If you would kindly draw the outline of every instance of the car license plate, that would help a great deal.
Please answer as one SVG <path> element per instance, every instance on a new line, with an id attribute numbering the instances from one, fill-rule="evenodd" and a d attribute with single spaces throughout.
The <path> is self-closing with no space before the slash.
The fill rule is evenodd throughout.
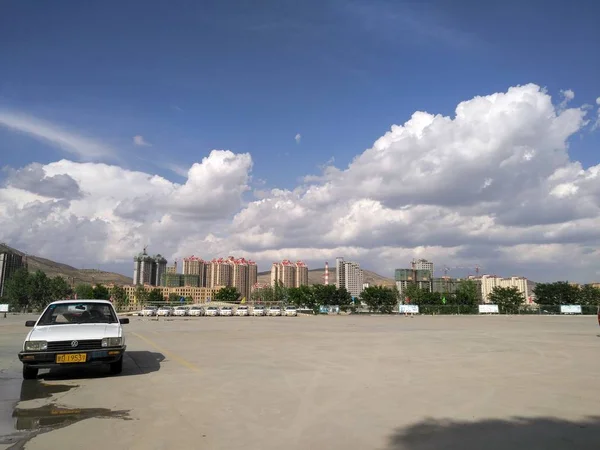
<path id="1" fill-rule="evenodd" d="M 85 363 L 87 358 L 87 354 L 85 353 L 82 353 L 78 354 L 60 354 L 56 355 L 56 363 L 60 364 L 61 363 Z"/>

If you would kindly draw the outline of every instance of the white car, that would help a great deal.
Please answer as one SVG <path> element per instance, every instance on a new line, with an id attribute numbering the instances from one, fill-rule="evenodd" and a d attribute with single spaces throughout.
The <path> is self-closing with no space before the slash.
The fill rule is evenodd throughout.
<path id="1" fill-rule="evenodd" d="M 173 313 L 174 316 L 187 316 L 189 313 L 188 308 L 183 306 L 179 306 L 174 308 Z"/>
<path id="2" fill-rule="evenodd" d="M 235 314 L 237 316 L 248 316 L 249 314 L 249 310 L 248 306 L 241 306 L 237 307 Z"/>
<path id="3" fill-rule="evenodd" d="M 221 307 L 219 310 L 219 315 L 222 316 L 232 316 L 233 314 L 233 309 L 232 307 L 224 306 L 226 307 Z"/>
<path id="4" fill-rule="evenodd" d="M 189 316 L 201 316 L 202 314 L 202 308 L 198 306 L 192 306 L 188 312 Z"/>
<path id="5" fill-rule="evenodd" d="M 264 316 L 265 314 L 265 308 L 262 306 L 254 306 L 252 310 L 252 315 L 255 316 Z"/>
<path id="6" fill-rule="evenodd" d="M 141 314 L 143 316 L 156 316 L 157 312 L 157 308 L 153 306 L 146 306 L 142 309 Z"/>
<path id="7" fill-rule="evenodd" d="M 288 316 L 297 316 L 297 308 L 294 306 L 286 306 L 284 311 L 283 314 L 283 315 Z"/>
<path id="8" fill-rule="evenodd" d="M 282 311 L 280 306 L 271 306 L 267 311 L 267 316 L 280 316 L 282 315 Z"/>
<path id="9" fill-rule="evenodd" d="M 217 307 L 213 306 L 208 306 L 210 307 L 206 307 L 204 314 L 206 316 L 217 316 L 219 315 L 219 311 Z"/>
<path id="10" fill-rule="evenodd" d="M 23 365 L 23 379 L 36 379 L 39 369 L 48 368 L 105 364 L 110 366 L 111 373 L 118 374 L 122 371 L 124 353 L 126 348 L 122 325 L 130 322 L 128 318 L 119 319 L 112 304 L 105 300 L 65 300 L 53 302 L 47 306 L 37 321 L 27 321 L 26 326 L 33 327 L 25 339 L 22 350 L 18 355 Z"/>
<path id="11" fill-rule="evenodd" d="M 157 316 L 171 316 L 173 312 L 172 308 L 167 306 L 161 306 L 159 309 L 158 307 Z"/>

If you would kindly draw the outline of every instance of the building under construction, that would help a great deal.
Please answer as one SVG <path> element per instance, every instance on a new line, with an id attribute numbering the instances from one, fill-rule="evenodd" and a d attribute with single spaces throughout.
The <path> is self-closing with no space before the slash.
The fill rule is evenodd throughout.
<path id="1" fill-rule="evenodd" d="M 167 261 L 162 255 L 158 254 L 154 256 L 147 255 L 146 246 L 142 252 L 134 257 L 134 264 L 133 285 L 148 285 L 155 286 L 159 285 L 164 274 L 166 273 Z"/>

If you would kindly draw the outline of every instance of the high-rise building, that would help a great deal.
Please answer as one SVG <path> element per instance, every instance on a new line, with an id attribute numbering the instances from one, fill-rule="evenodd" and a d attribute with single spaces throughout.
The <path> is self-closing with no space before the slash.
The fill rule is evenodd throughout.
<path id="1" fill-rule="evenodd" d="M 415 270 L 426 270 L 430 272 L 430 276 L 433 276 L 434 272 L 434 266 L 433 262 L 431 262 L 425 259 L 413 259 L 411 264 L 414 271 Z"/>
<path id="2" fill-rule="evenodd" d="M 248 285 L 251 291 L 251 287 L 258 283 L 257 282 L 258 274 L 258 270 L 256 262 L 249 260 L 248 263 Z"/>
<path id="3" fill-rule="evenodd" d="M 231 276 L 232 266 L 229 260 L 224 258 L 218 258 L 212 259 L 208 265 L 207 272 L 207 278 L 206 285 L 207 287 L 220 286 L 231 286 Z"/>
<path id="4" fill-rule="evenodd" d="M 287 259 L 280 262 L 273 262 L 271 270 L 271 285 L 274 287 L 276 283 L 284 287 L 291 288 L 296 286 L 296 265 Z"/>
<path id="5" fill-rule="evenodd" d="M 4 251 L 0 253 L 0 299 L 4 293 L 4 287 L 7 280 L 19 269 L 25 267 L 24 257 L 11 251 Z"/>
<path id="6" fill-rule="evenodd" d="M 250 295 L 250 291 L 248 267 L 248 262 L 243 258 L 231 260 L 232 267 L 231 274 L 231 283 L 233 287 L 235 287 L 239 294 L 241 299 L 248 299 Z"/>
<path id="7" fill-rule="evenodd" d="M 207 279 L 206 281 L 208 263 L 202 259 L 193 255 L 184 259 L 183 270 L 183 275 L 197 275 L 199 278 L 199 286 L 207 286 Z"/>
<path id="8" fill-rule="evenodd" d="M 526 303 L 529 303 L 533 301 L 533 293 L 532 291 L 534 284 L 524 277 L 516 277 L 516 276 L 504 278 L 494 275 L 482 275 L 483 276 L 474 279 L 481 282 L 481 296 L 484 302 L 489 302 L 489 296 L 495 287 L 515 287 L 523 296 Z"/>
<path id="9" fill-rule="evenodd" d="M 303 285 L 308 285 L 308 266 L 302 261 L 297 261 L 296 264 L 296 268 L 295 287 L 299 287 Z"/>
<path id="10" fill-rule="evenodd" d="M 173 266 L 167 266 L 166 269 L 166 273 L 169 274 L 177 274 L 177 260 L 175 260 Z"/>
<path id="11" fill-rule="evenodd" d="M 341 257 L 336 257 L 336 287 L 339 288 L 343 287 L 354 297 L 359 297 L 363 289 L 363 272 L 358 263 L 346 261 Z"/>
<path id="12" fill-rule="evenodd" d="M 166 274 L 167 264 L 167 260 L 162 255 L 158 254 L 154 257 L 147 254 L 146 248 L 144 248 L 143 252 L 134 257 L 134 264 L 133 285 L 141 285 L 146 284 L 154 286 L 159 285 L 164 274 Z"/>
<path id="13" fill-rule="evenodd" d="M 408 285 L 413 284 L 423 290 L 431 291 L 432 287 L 432 275 L 433 263 L 423 260 L 418 260 L 420 261 L 412 260 L 411 269 L 395 269 L 395 276 L 396 286 L 400 294 L 404 292 Z"/>

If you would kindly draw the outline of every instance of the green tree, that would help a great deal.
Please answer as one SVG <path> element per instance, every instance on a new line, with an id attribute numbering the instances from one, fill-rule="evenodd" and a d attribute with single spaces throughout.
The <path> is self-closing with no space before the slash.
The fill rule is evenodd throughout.
<path id="1" fill-rule="evenodd" d="M 273 297 L 272 301 L 277 302 L 286 302 L 288 297 L 287 292 L 288 289 L 279 282 L 275 282 L 275 284 L 272 288 L 273 293 Z"/>
<path id="2" fill-rule="evenodd" d="M 297 288 L 289 288 L 287 293 L 289 302 L 299 308 L 307 308 L 315 310 L 315 303 L 313 293 L 311 286 L 303 285 Z"/>
<path id="3" fill-rule="evenodd" d="M 565 281 L 557 281 L 559 282 L 547 283 L 539 283 L 534 287 L 533 291 L 536 297 L 536 302 L 540 305 L 556 306 L 570 304 L 579 304 L 581 291 L 578 287 Z"/>
<path id="4" fill-rule="evenodd" d="M 185 302 L 188 303 L 194 303 L 194 299 L 190 296 L 186 296 L 188 297 L 185 297 Z"/>
<path id="5" fill-rule="evenodd" d="M 600 288 L 593 287 L 592 285 L 587 284 L 580 287 L 580 304 L 588 306 L 596 306 L 600 305 Z"/>
<path id="6" fill-rule="evenodd" d="M 111 288 L 111 295 L 113 299 L 113 304 L 118 311 L 125 309 L 126 306 L 128 306 L 128 300 L 126 292 L 124 288 L 120 286 L 116 285 Z"/>
<path id="7" fill-rule="evenodd" d="M 231 303 L 236 303 L 239 299 L 240 295 L 235 287 L 222 287 L 215 295 L 215 301 Z"/>
<path id="8" fill-rule="evenodd" d="M 344 287 L 340 287 L 336 293 L 336 303 L 333 303 L 339 306 L 342 311 L 347 311 L 353 304 L 352 296 L 350 292 Z"/>
<path id="9" fill-rule="evenodd" d="M 477 304 L 479 299 L 478 288 L 477 283 L 473 280 L 461 280 L 458 284 L 456 288 L 456 292 L 454 296 L 455 303 L 459 305 L 463 305 L 472 306 Z"/>
<path id="10" fill-rule="evenodd" d="M 50 279 L 50 295 L 53 301 L 58 300 L 66 299 L 72 295 L 72 290 L 69 284 L 62 276 L 57 276 Z"/>
<path id="11" fill-rule="evenodd" d="M 94 288 L 93 289 L 93 297 L 94 299 L 103 300 L 109 300 L 110 298 L 110 293 L 109 289 L 105 286 L 101 284 L 96 284 Z"/>
<path id="12" fill-rule="evenodd" d="M 410 304 L 414 304 L 418 305 L 423 304 L 424 298 L 425 300 L 425 295 L 426 291 L 418 287 L 417 283 L 409 283 L 403 291 L 400 298 L 404 303 Z"/>
<path id="13" fill-rule="evenodd" d="M 135 299 L 138 304 L 141 305 L 145 304 L 147 302 L 149 293 L 142 285 L 138 285 L 136 288 L 135 293 Z"/>
<path id="14" fill-rule="evenodd" d="M 148 295 L 147 302 L 152 305 L 164 302 L 164 298 L 162 293 L 160 289 L 156 288 L 150 291 Z"/>
<path id="15" fill-rule="evenodd" d="M 448 294 L 442 294 L 438 292 L 433 292 L 425 291 L 422 295 L 421 305 L 444 305 L 442 298 L 446 298 L 446 302 L 451 301 L 451 296 Z"/>
<path id="16" fill-rule="evenodd" d="M 175 293 L 170 293 L 168 297 L 168 302 L 171 303 L 179 303 L 180 301 L 181 296 Z"/>
<path id="17" fill-rule="evenodd" d="M 501 313 L 514 314 L 518 313 L 520 307 L 525 302 L 525 298 L 522 292 L 519 291 L 517 287 L 505 287 L 495 286 L 489 295 L 489 301 L 493 304 L 497 304 Z"/>
<path id="18" fill-rule="evenodd" d="M 50 280 L 43 271 L 38 270 L 30 276 L 28 285 L 29 289 L 30 306 L 34 309 L 40 311 L 48 305 L 52 300 L 51 293 Z"/>
<path id="19" fill-rule="evenodd" d="M 388 287 L 380 286 L 369 286 L 362 291 L 361 295 L 361 299 L 368 307 L 371 312 L 377 312 L 387 314 L 391 314 L 399 299 L 397 290 Z"/>
<path id="20" fill-rule="evenodd" d="M 267 286 L 254 290 L 251 295 L 251 299 L 256 303 L 268 302 L 272 302 L 274 298 L 274 289 L 270 286 Z"/>
<path id="21" fill-rule="evenodd" d="M 91 284 L 83 283 L 75 286 L 75 292 L 77 296 L 78 299 L 93 299 L 94 297 L 94 289 Z"/>
<path id="22" fill-rule="evenodd" d="M 30 296 L 29 285 L 30 275 L 27 269 L 19 269 L 13 273 L 11 277 L 6 280 L 4 287 L 4 298 L 6 298 L 11 307 L 20 311 L 25 311 L 30 305 Z"/>

